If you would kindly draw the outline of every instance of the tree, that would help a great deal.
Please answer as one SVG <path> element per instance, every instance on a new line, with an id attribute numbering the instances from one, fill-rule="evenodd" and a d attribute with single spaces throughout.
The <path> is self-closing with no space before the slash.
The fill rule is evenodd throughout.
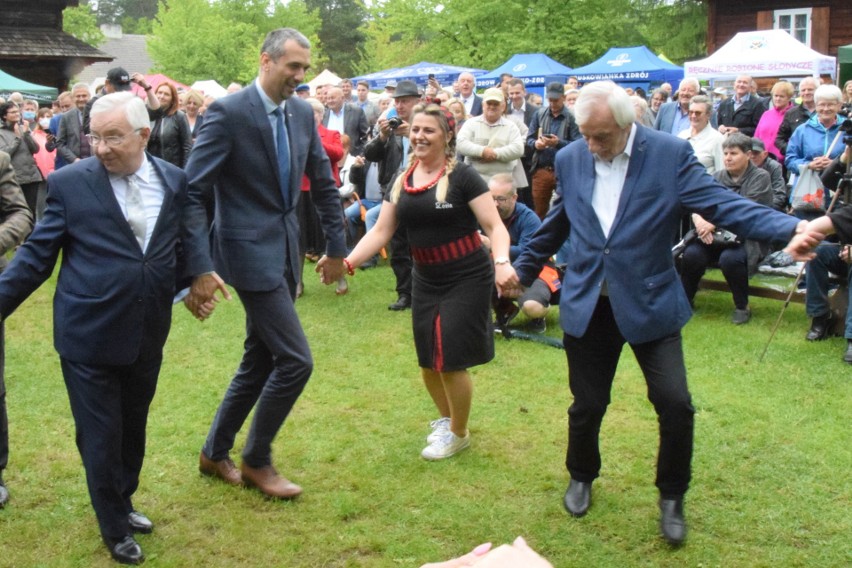
<path id="1" fill-rule="evenodd" d="M 63 31 L 88 44 L 97 47 L 102 44 L 106 39 L 104 35 L 97 26 L 97 16 L 90 6 L 81 4 L 77 7 L 71 8 L 66 8 L 63 12 Z"/>
<path id="2" fill-rule="evenodd" d="M 267 31 L 284 26 L 297 28 L 317 46 L 315 30 L 319 28 L 319 19 L 307 9 L 303 0 L 292 0 L 286 4 L 277 4 L 272 8 L 267 0 L 186 0 L 166 2 L 161 0 L 157 17 L 148 40 L 148 50 L 155 64 L 155 69 L 188 84 L 197 80 L 214 79 L 221 84 L 249 82 L 256 76 L 260 49 Z M 315 47 L 312 52 L 315 61 L 322 58 L 321 50 Z"/>
<path id="3" fill-rule="evenodd" d="M 361 0 L 306 0 L 307 7 L 318 12 L 321 24 L 318 34 L 327 58 L 328 67 L 341 76 L 350 76 L 354 75 L 362 58 L 362 52 L 366 39 L 363 27 L 367 12 Z"/>

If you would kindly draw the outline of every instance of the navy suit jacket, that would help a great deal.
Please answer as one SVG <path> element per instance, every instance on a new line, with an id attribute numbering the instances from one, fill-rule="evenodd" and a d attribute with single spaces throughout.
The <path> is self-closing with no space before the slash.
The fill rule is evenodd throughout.
<path id="1" fill-rule="evenodd" d="M 625 340 L 633 344 L 655 340 L 679 331 L 691 316 L 691 309 L 674 265 L 671 251 L 682 215 L 686 212 L 699 212 L 703 217 L 744 237 L 758 240 L 787 241 L 791 236 L 799 220 L 748 200 L 718 184 L 697 161 L 688 142 L 638 125 L 625 181 L 609 236 L 605 237 L 592 204 L 595 176 L 594 159 L 584 140 L 576 141 L 560 151 L 556 156 L 557 201 L 527 247 L 514 264 L 522 283 L 529 286 L 539 274 L 542 263 L 559 249 L 570 234 L 570 250 L 560 299 L 560 322 L 567 335 L 582 337 L 586 332 L 605 281 L 616 323 Z"/>
<path id="2" fill-rule="evenodd" d="M 21 246 L 6 270 L 0 276 L 0 314 L 5 319 L 51 275 L 60 252 L 62 257 L 53 303 L 55 348 L 64 359 L 91 365 L 129 365 L 144 355 L 159 356 L 169 331 L 176 276 L 176 251 L 179 234 L 180 214 L 186 191 L 186 178 L 182 170 L 149 155 L 164 188 L 164 199 L 158 219 L 144 255 L 117 202 L 106 171 L 97 158 L 89 158 L 58 170 L 48 177 L 48 195 L 45 213 L 26 243 Z"/>
<path id="3" fill-rule="evenodd" d="M 473 102 L 471 107 L 471 111 L 469 115 L 471 117 L 479 116 L 483 113 L 482 98 L 475 93 L 473 95 Z"/>
<path id="4" fill-rule="evenodd" d="M 215 270 L 230 286 L 249 291 L 270 291 L 280 285 L 282 277 L 287 274 L 291 292 L 294 293 L 299 272 L 299 225 L 297 209 L 303 172 L 309 177 L 312 200 L 319 216 L 326 239 L 328 256 L 344 257 L 346 252 L 339 195 L 328 158 L 322 146 L 312 108 L 309 104 L 297 97 L 287 98 L 285 114 L 291 156 L 289 188 L 282 188 L 279 180 L 277 156 L 271 125 L 256 86 L 252 84 L 242 90 L 214 102 L 207 110 L 186 168 L 189 185 L 187 203 L 184 213 L 184 244 L 188 274 L 196 275 Z M 210 191 L 215 194 L 215 217 L 212 230 L 208 226 L 204 202 Z M 290 198 L 286 204 L 282 192 L 288 190 Z"/>
<path id="5" fill-rule="evenodd" d="M 349 153 L 353 156 L 358 156 L 363 154 L 369 129 L 369 123 L 365 113 L 357 104 L 347 103 L 344 106 L 344 133 L 350 137 L 350 148 Z M 330 111 L 327 107 L 324 112 L 322 125 L 328 127 Z"/>

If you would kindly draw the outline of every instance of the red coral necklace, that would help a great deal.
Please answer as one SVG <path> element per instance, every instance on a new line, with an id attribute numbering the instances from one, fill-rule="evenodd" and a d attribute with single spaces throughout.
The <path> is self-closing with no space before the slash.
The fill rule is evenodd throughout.
<path id="1" fill-rule="evenodd" d="M 412 187 L 409 182 L 409 176 L 411 178 L 414 170 L 420 162 L 417 160 L 407 173 L 404 182 L 404 188 L 406 193 L 413 194 L 421 193 L 433 186 L 443 177 L 447 167 L 446 160 L 443 166 L 438 172 L 435 178 L 430 181 L 426 184 L 416 187 Z"/>

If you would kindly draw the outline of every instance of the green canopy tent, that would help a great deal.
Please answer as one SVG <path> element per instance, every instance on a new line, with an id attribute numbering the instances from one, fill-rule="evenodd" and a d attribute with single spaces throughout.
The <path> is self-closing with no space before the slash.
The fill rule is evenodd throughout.
<path id="1" fill-rule="evenodd" d="M 34 99 L 40 102 L 48 103 L 53 101 L 58 95 L 58 91 L 56 88 L 48 87 L 28 82 L 13 76 L 0 70 L 0 96 L 6 98 L 10 94 L 14 92 L 19 92 L 26 98 Z"/>
<path id="2" fill-rule="evenodd" d="M 838 47 L 838 62 L 839 66 L 838 83 L 842 87 L 847 80 L 852 80 L 852 44 L 849 45 Z"/>

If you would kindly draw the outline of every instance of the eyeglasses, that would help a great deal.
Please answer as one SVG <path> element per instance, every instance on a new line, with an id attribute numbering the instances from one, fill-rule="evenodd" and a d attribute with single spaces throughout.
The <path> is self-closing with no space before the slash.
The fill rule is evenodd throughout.
<path id="1" fill-rule="evenodd" d="M 516 197 L 513 195 L 510 196 L 497 196 L 493 197 L 494 201 L 498 203 L 505 203 Z"/>
<path id="2" fill-rule="evenodd" d="M 132 134 L 138 133 L 141 129 L 136 129 L 131 132 L 121 136 L 109 136 L 103 137 L 91 134 L 85 135 L 92 147 L 97 147 L 101 141 L 105 143 L 107 147 L 114 148 L 119 146 L 124 142 L 126 138 Z"/>
<path id="3" fill-rule="evenodd" d="M 705 112 L 703 111 L 688 111 L 688 115 L 691 116 L 701 116 L 705 114 Z"/>

